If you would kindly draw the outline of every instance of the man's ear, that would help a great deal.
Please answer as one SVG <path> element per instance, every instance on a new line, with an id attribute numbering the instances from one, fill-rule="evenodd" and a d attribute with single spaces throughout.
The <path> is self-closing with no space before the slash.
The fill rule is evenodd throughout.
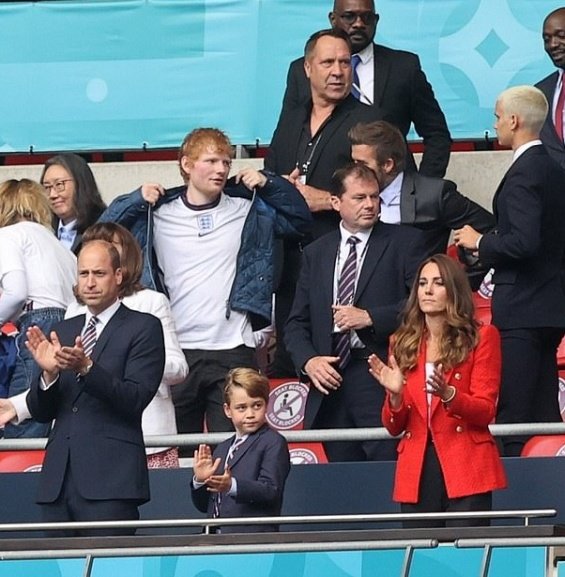
<path id="1" fill-rule="evenodd" d="M 185 155 L 181 157 L 180 164 L 182 169 L 186 174 L 190 174 L 190 172 L 193 166 L 193 162 L 190 160 L 188 156 Z"/>
<path id="2" fill-rule="evenodd" d="M 328 18 L 331 26 L 333 28 L 335 27 L 335 23 L 336 17 L 334 12 L 332 11 L 331 10 L 328 14 Z"/>
<path id="3" fill-rule="evenodd" d="M 227 418 L 231 419 L 231 411 L 229 405 L 226 403 L 224 403 L 223 406 L 224 412 Z"/>
<path id="4" fill-rule="evenodd" d="M 339 212 L 340 208 L 341 201 L 339 197 L 331 194 L 330 199 L 330 203 L 333 209 L 337 212 Z"/>
<path id="5" fill-rule="evenodd" d="M 382 166 L 386 174 L 390 174 L 394 172 L 396 167 L 395 168 L 395 163 L 393 159 L 392 158 L 388 158 L 384 163 Z"/>
<path id="6" fill-rule="evenodd" d="M 305 74 L 308 79 L 310 78 L 310 73 L 311 67 L 309 62 L 305 58 L 304 64 L 304 68 Z"/>

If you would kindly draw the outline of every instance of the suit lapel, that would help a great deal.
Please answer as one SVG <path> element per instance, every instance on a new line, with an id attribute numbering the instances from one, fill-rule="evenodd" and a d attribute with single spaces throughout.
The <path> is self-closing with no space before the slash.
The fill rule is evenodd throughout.
<path id="1" fill-rule="evenodd" d="M 92 357 L 93 361 L 98 361 L 109 341 L 114 335 L 118 334 L 123 324 L 127 317 L 127 310 L 122 303 L 115 313 L 110 319 L 108 323 L 104 328 L 97 341 L 92 353 Z"/>
<path id="2" fill-rule="evenodd" d="M 267 425 L 262 425 L 264 426 L 255 433 L 250 435 L 237 449 L 230 462 L 230 468 L 233 468 L 237 463 L 246 453 L 259 439 L 266 429 Z M 228 453 L 229 455 L 229 448 Z M 227 453 L 226 458 L 227 460 Z"/>
<path id="3" fill-rule="evenodd" d="M 319 286 L 322 293 L 323 302 L 327 303 L 330 311 L 334 300 L 334 278 L 336 265 L 336 261 L 341 237 L 339 230 L 333 232 L 331 236 L 329 237 L 325 248 L 326 256 L 323 260 L 323 265 L 319 267 L 319 271 L 320 276 L 319 281 Z"/>
<path id="4" fill-rule="evenodd" d="M 377 221 L 374 226 L 371 234 L 369 238 L 365 256 L 362 266 L 357 284 L 354 301 L 357 302 L 363 293 L 377 265 L 389 243 L 389 235 L 388 230 L 384 229 Z"/>
<path id="5" fill-rule="evenodd" d="M 400 215 L 402 224 L 414 224 L 416 217 L 416 201 L 414 177 L 411 173 L 404 172 L 403 177 L 400 196 Z"/>
<path id="6" fill-rule="evenodd" d="M 391 62 L 384 53 L 380 50 L 378 45 L 374 44 L 373 43 L 374 66 L 374 98 L 373 105 L 381 106 L 386 86 L 391 70 Z"/>

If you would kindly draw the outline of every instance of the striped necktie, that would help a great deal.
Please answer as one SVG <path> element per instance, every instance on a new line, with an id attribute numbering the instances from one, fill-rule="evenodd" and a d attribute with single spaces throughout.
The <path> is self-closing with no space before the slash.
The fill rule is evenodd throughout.
<path id="1" fill-rule="evenodd" d="M 96 316 L 92 316 L 89 321 L 81 339 L 85 356 L 90 357 L 96 344 L 97 340 L 96 324 L 100 321 Z"/>
<path id="2" fill-rule="evenodd" d="M 224 467 L 225 468 L 229 466 L 235 455 L 240 446 L 244 443 L 247 437 L 239 437 L 234 440 L 228 451 Z M 217 518 L 220 517 L 220 510 L 221 504 L 223 497 L 223 493 L 216 493 L 213 504 L 213 518 Z"/>
<path id="3" fill-rule="evenodd" d="M 357 275 L 357 251 L 356 246 L 360 241 L 357 237 L 351 236 L 347 239 L 350 249 L 339 278 L 338 287 L 337 303 L 341 305 L 352 305 L 354 298 L 356 277 Z M 334 335 L 334 355 L 340 357 L 339 368 L 344 368 L 348 363 L 351 357 L 350 331 L 345 331 Z"/>

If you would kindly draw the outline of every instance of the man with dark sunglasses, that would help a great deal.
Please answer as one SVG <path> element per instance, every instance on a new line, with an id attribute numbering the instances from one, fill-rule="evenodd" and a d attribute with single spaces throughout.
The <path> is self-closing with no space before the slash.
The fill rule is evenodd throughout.
<path id="1" fill-rule="evenodd" d="M 343 30 L 349 37 L 352 47 L 353 88 L 351 93 L 365 104 L 380 108 L 388 121 L 397 126 L 406 138 L 412 124 L 416 131 L 423 139 L 424 151 L 419 171 L 424 176 L 444 177 L 449 160 L 451 140 L 445 117 L 434 95 L 433 90 L 421 68 L 418 56 L 412 53 L 388 48 L 373 42 L 379 17 L 373 0 L 334 0 L 333 10 L 328 14 L 332 28 Z M 283 102 L 283 110 L 294 108 L 310 98 L 310 87 L 304 72 L 304 61 L 303 57 L 291 63 L 287 79 L 287 86 Z M 408 168 L 416 169 L 413 159 L 408 157 Z"/>

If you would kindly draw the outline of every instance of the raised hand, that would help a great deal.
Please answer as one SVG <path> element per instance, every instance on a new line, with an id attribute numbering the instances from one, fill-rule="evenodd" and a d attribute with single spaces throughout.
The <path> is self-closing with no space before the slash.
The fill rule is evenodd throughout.
<path id="1" fill-rule="evenodd" d="M 380 358 L 373 354 L 368 358 L 369 367 L 369 371 L 372 376 L 380 382 L 383 387 L 393 394 L 400 394 L 402 391 L 405 385 L 404 377 L 393 355 L 389 356 L 389 365 L 385 364 Z"/>
<path id="2" fill-rule="evenodd" d="M 200 444 L 197 450 L 194 451 L 193 468 L 195 479 L 200 483 L 207 483 L 208 479 L 216 472 L 220 464 L 221 460 L 220 458 L 213 460 L 211 448 L 208 445 Z"/>
<path id="3" fill-rule="evenodd" d="M 57 351 L 61 350 L 61 345 L 57 335 L 53 330 L 50 334 L 50 341 L 44 334 L 38 326 L 32 326 L 27 330 L 26 335 L 27 339 L 25 343 L 27 348 L 30 352 L 37 363 L 40 367 L 47 375 L 48 380 L 54 380 L 59 373 L 60 369 L 56 356 Z"/>

